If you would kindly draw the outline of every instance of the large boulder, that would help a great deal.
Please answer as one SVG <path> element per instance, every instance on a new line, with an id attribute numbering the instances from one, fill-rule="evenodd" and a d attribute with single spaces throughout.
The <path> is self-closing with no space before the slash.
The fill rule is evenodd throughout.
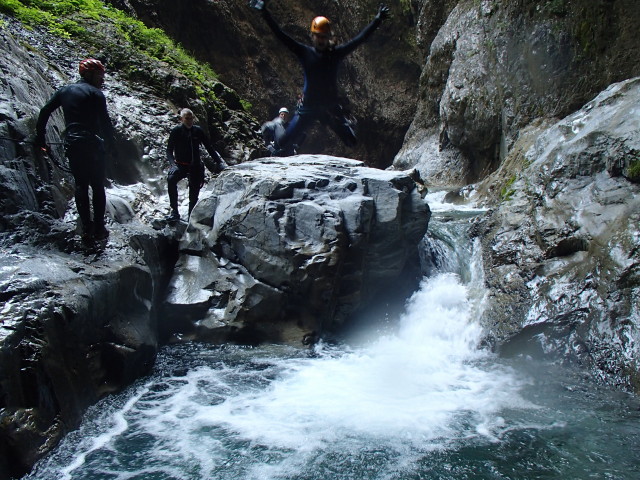
<path id="1" fill-rule="evenodd" d="M 532 125 L 501 169 L 478 188 L 489 198 L 500 200 L 489 215 L 476 225 L 476 231 L 483 239 L 487 281 L 492 298 L 485 317 L 504 352 L 524 352 L 557 355 L 591 366 L 599 377 L 638 389 L 640 350 L 640 127 L 640 77 L 613 85 L 574 114 L 551 126 Z"/>
<path id="2" fill-rule="evenodd" d="M 303 155 L 284 159 L 263 159 L 242 164 L 226 170 L 209 187 L 210 194 L 199 202 L 193 211 L 188 229 L 181 243 L 181 253 L 167 297 L 164 319 L 166 330 L 197 334 L 200 339 L 256 341 L 269 340 L 300 341 L 305 334 L 335 332 L 349 317 L 389 284 L 405 277 L 407 268 L 416 265 L 417 245 L 426 232 L 430 212 L 408 172 L 385 171 L 364 167 L 362 162 L 337 157 Z"/>
<path id="3" fill-rule="evenodd" d="M 607 2 L 600 0 L 584 0 L 580 2 L 501 2 L 490 0 L 479 2 L 457 2 L 422 0 L 423 7 L 419 19 L 419 40 L 427 42 L 433 37 L 422 73 L 416 114 L 393 164 L 399 169 L 417 167 L 422 177 L 431 185 L 450 187 L 466 185 L 480 181 L 497 168 L 517 141 L 523 128 L 539 118 L 563 117 L 575 111 L 609 85 L 636 75 L 640 52 L 640 39 L 637 34 L 637 20 L 640 16 L 640 3 L 634 0 Z M 447 18 L 441 25 L 436 21 Z"/>

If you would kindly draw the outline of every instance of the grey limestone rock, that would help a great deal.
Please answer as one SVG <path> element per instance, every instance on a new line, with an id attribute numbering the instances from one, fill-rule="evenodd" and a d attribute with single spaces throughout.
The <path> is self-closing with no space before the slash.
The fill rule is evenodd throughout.
<path id="1" fill-rule="evenodd" d="M 640 79 L 636 78 L 611 86 L 577 112 L 550 126 L 539 126 L 530 147 L 506 161 L 511 177 L 503 191 L 502 200 L 478 226 L 478 231 L 484 238 L 487 282 L 491 290 L 492 302 L 486 316 L 494 335 L 506 341 L 503 350 L 516 352 L 533 351 L 575 359 L 594 368 L 598 376 L 609 381 L 629 385 L 637 381 L 637 366 L 640 336 L 638 273 L 640 269 L 640 188 L 633 172 L 640 162 Z M 509 176 L 499 171 L 496 178 Z M 497 182 L 491 176 L 486 183 Z"/>
<path id="2" fill-rule="evenodd" d="M 245 163 L 226 170 L 214 182 L 193 211 L 188 229 L 181 243 L 181 255 L 169 288 L 165 319 L 167 323 L 182 322 L 185 331 L 199 331 L 199 338 L 207 335 L 220 338 L 236 334 L 258 339 L 288 340 L 301 339 L 304 331 L 333 332 L 387 284 L 401 277 L 417 252 L 417 246 L 427 229 L 430 211 L 408 173 L 367 168 L 361 162 L 343 158 L 313 155 L 301 155 L 284 159 L 264 159 Z"/>

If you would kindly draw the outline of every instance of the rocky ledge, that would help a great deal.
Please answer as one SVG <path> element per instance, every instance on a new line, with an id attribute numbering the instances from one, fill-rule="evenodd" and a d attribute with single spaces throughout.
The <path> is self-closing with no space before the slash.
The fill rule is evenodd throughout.
<path id="1" fill-rule="evenodd" d="M 286 159 L 266 159 L 244 163 L 224 172 L 209 186 L 211 194 L 199 202 L 192 213 L 190 224 L 180 244 L 180 255 L 163 309 L 162 331 L 188 337 L 236 340 L 246 343 L 265 341 L 306 342 L 321 334 L 333 334 L 351 317 L 393 284 L 413 277 L 406 273 L 418 265 L 417 247 L 427 228 L 430 212 L 409 173 L 368 168 L 360 161 L 320 155 L 302 155 Z"/>
<path id="2" fill-rule="evenodd" d="M 252 343 L 263 341 L 305 343 L 336 331 L 383 289 L 406 278 L 408 270 L 417 266 L 417 247 L 426 230 L 431 213 L 408 173 L 366 169 L 360 161 L 321 156 L 300 156 L 287 159 L 265 159 L 228 168 L 204 188 L 189 224 L 168 225 L 147 215 L 135 215 L 120 187 L 108 189 L 110 238 L 105 243 L 88 248 L 79 242 L 72 216 L 52 222 L 36 214 L 24 216 L 22 224 L 0 243 L 0 296 L 3 302 L 0 330 L 0 394 L 3 399 L 0 421 L 0 477 L 20 477 L 68 431 L 78 425 L 86 408 L 110 392 L 117 391 L 150 370 L 161 342 L 185 340 Z"/>
<path id="3" fill-rule="evenodd" d="M 51 226 L 52 233 L 47 239 L 58 238 L 59 244 L 16 244 L 10 247 L 3 243 L 0 261 L 0 296 L 3 302 L 0 327 L 0 393 L 4 402 L 0 417 L 0 478 L 22 476 L 64 433 L 77 426 L 86 408 L 108 393 L 118 390 L 146 373 L 153 364 L 158 345 L 155 308 L 166 284 L 166 259 L 170 258 L 171 242 L 153 229 L 139 225 L 111 225 L 111 237 L 106 244 L 83 248 L 74 233 L 74 225 L 61 221 Z M 32 239 L 44 240 L 37 231 L 32 231 Z"/>

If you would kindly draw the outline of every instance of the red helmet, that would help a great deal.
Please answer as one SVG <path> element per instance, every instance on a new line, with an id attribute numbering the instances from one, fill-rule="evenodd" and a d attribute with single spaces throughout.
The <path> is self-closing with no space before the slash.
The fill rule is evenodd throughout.
<path id="1" fill-rule="evenodd" d="M 88 58 L 81 61 L 79 65 L 79 72 L 81 76 L 84 76 L 87 72 L 92 71 L 100 71 L 105 72 L 105 68 L 103 64 L 98 60 L 92 58 Z"/>
<path id="2" fill-rule="evenodd" d="M 326 34 L 331 34 L 331 23 L 328 18 L 323 16 L 319 16 L 312 19 L 310 31 L 313 33 Z"/>

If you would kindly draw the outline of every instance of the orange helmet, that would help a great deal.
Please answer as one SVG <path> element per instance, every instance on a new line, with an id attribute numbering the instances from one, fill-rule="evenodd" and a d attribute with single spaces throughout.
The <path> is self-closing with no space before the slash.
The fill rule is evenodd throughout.
<path id="1" fill-rule="evenodd" d="M 331 34 L 331 23 L 328 18 L 323 16 L 319 16 L 312 19 L 310 31 L 313 33 L 324 34 Z"/>
<path id="2" fill-rule="evenodd" d="M 85 74 L 90 71 L 96 71 L 96 70 L 104 72 L 105 68 L 103 64 L 98 60 L 92 58 L 88 58 L 81 61 L 79 65 L 79 72 L 82 77 Z"/>

